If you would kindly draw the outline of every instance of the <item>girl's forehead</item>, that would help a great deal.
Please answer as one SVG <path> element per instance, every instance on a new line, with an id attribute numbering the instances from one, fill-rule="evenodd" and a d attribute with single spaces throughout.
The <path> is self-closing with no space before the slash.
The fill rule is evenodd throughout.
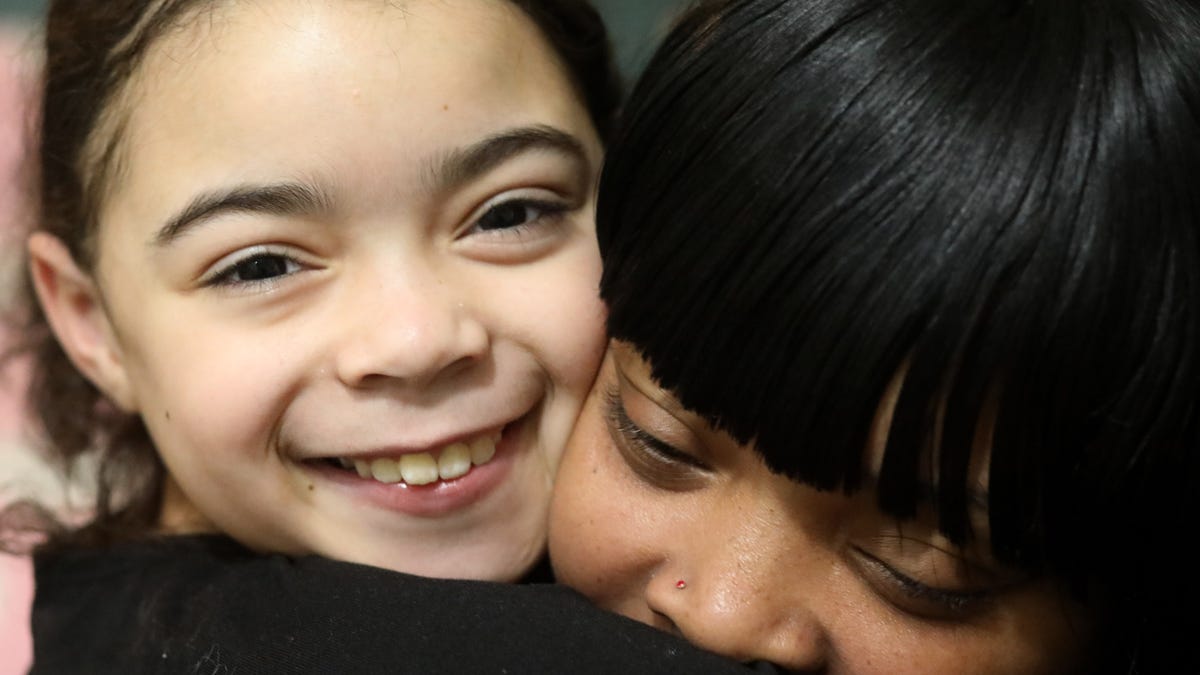
<path id="1" fill-rule="evenodd" d="M 226 81 L 233 87 L 259 76 L 256 84 L 270 93 L 281 75 L 299 72 L 314 78 L 332 74 L 347 80 L 346 85 L 398 80 L 416 85 L 456 69 L 468 71 L 440 81 L 442 88 L 452 90 L 458 79 L 504 76 L 514 61 L 533 69 L 559 66 L 536 26 L 516 6 L 505 0 L 411 0 L 403 3 L 333 0 L 259 0 L 203 5 L 177 18 L 175 29 L 165 32 L 149 50 L 133 80 L 142 97 L 153 97 L 177 78 Z"/>
<path id="2" fill-rule="evenodd" d="M 360 192 L 392 193 L 418 186 L 429 160 L 510 128 L 548 125 L 581 137 L 598 156 L 599 144 L 582 103 L 560 63 L 535 26 L 514 4 L 501 0 L 430 0 L 404 3 L 264 0 L 232 3 L 193 16 L 148 52 L 123 104 L 128 113 L 120 130 L 121 174 L 100 219 L 164 219 L 166 207 L 178 208 L 200 189 L 221 189 L 231 181 L 296 181 L 322 175 Z M 139 209 L 139 214 L 116 212 L 123 208 Z"/>

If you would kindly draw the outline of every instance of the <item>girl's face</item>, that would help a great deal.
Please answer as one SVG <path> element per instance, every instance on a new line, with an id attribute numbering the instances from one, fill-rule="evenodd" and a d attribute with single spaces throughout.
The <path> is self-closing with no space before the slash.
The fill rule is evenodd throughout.
<path id="1" fill-rule="evenodd" d="M 503 579 L 519 577 L 543 552 L 547 505 L 559 455 L 603 353 L 603 309 L 596 297 L 599 266 L 593 231 L 593 189 L 602 146 L 571 83 L 536 27 L 517 8 L 503 1 L 369 2 L 265 0 L 208 10 L 152 48 L 127 98 L 112 188 L 101 212 L 96 285 L 114 368 L 100 384 L 122 406 L 140 413 L 171 475 L 163 515 L 167 530 L 219 529 L 257 549 L 322 555 L 431 576 Z"/>
<path id="2" fill-rule="evenodd" d="M 1080 654 L 1087 630 L 1083 611 L 1051 586 L 1001 566 L 981 547 L 956 548 L 937 533 L 928 514 L 902 524 L 880 512 L 869 489 L 849 497 L 839 492 L 820 492 L 769 471 L 754 450 L 713 429 L 654 383 L 647 365 L 630 347 L 615 342 L 568 446 L 551 510 L 550 553 L 558 578 L 606 608 L 679 634 L 704 647 L 743 660 L 767 660 L 802 672 L 947 675 L 967 673 L 1026 674 L 1068 672 Z M 880 454 L 886 432 L 874 435 L 870 456 Z"/>

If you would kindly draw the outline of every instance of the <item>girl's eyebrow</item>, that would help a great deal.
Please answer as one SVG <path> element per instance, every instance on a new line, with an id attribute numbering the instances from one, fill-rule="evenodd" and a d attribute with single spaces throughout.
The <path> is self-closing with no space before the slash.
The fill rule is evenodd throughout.
<path id="1" fill-rule="evenodd" d="M 450 191 L 483 175 L 516 155 L 532 151 L 546 151 L 568 156 L 582 168 L 588 166 L 587 153 L 582 142 L 575 136 L 549 125 L 535 125 L 526 127 L 513 128 L 491 136 L 467 147 L 453 150 L 433 163 L 430 174 L 435 191 Z"/>
<path id="2" fill-rule="evenodd" d="M 259 213 L 278 216 L 300 215 L 327 212 L 332 208 L 333 198 L 317 188 L 303 183 L 280 183 L 264 185 L 240 185 L 201 194 L 159 229 L 153 240 L 154 246 L 165 247 L 176 241 L 191 228 L 217 215 L 230 212 Z M 548 151 L 568 156 L 586 173 L 587 154 L 582 142 L 571 134 L 546 124 L 511 129 L 489 137 L 465 148 L 453 150 L 435 163 L 431 172 L 435 189 L 439 191 L 451 190 L 475 179 L 515 156 L 529 151 Z"/>
<path id="3" fill-rule="evenodd" d="M 178 214 L 170 219 L 158 232 L 153 241 L 156 246 L 165 247 L 177 240 L 187 231 L 206 220 L 222 213 L 231 212 L 260 213 L 283 216 L 324 212 L 330 209 L 332 201 L 328 195 L 309 185 L 298 183 L 280 183 L 264 185 L 241 185 L 205 193 L 196 197 Z"/>

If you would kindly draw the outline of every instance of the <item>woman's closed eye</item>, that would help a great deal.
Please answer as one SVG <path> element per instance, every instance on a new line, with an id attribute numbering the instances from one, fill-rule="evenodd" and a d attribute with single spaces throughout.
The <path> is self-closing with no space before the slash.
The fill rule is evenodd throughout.
<path id="1" fill-rule="evenodd" d="M 908 545 L 926 547 L 919 565 L 923 571 L 919 573 L 901 571 L 899 562 L 890 562 L 860 546 L 853 549 L 856 560 L 871 587 L 886 601 L 900 611 L 925 620 L 942 621 L 959 621 L 968 619 L 986 610 L 1005 585 L 972 568 L 971 564 L 930 544 L 916 542 Z"/>
<path id="2" fill-rule="evenodd" d="M 627 465 L 639 478 L 653 486 L 673 491 L 687 491 L 701 486 L 711 472 L 710 468 L 695 456 L 674 447 L 649 433 L 631 420 L 615 385 L 606 394 L 606 416 L 610 435 Z"/>

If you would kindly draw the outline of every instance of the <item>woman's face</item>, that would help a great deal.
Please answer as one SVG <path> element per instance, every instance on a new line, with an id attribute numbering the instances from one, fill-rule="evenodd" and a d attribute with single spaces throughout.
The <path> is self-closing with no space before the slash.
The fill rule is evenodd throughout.
<path id="1" fill-rule="evenodd" d="M 96 280 L 116 371 L 101 384 L 122 406 L 141 414 L 172 478 L 163 520 L 168 529 L 221 529 L 253 548 L 326 556 L 432 576 L 514 579 L 543 553 L 550 487 L 560 454 L 603 352 L 603 309 L 596 296 L 599 266 L 593 231 L 593 188 L 602 153 L 599 141 L 567 75 L 535 26 L 513 5 L 501 1 L 446 0 L 397 3 L 263 0 L 209 9 L 152 48 L 129 93 L 113 189 L 102 210 Z"/>
<path id="2" fill-rule="evenodd" d="M 766 660 L 795 670 L 827 673 L 953 675 L 967 673 L 1020 675 L 1068 672 L 1081 651 L 1086 631 L 1083 612 L 1053 587 L 997 564 L 982 547 L 957 548 L 937 533 L 928 514 L 902 523 L 880 512 L 869 489 L 854 495 L 818 491 L 771 472 L 752 449 L 713 429 L 654 383 L 646 363 L 627 345 L 614 342 L 563 458 L 551 512 L 550 551 L 557 577 L 606 608 L 679 634 L 703 647 L 743 660 Z M 867 456 L 881 454 L 886 432 L 874 436 Z M 890 419 L 891 394 L 879 418 Z"/>

